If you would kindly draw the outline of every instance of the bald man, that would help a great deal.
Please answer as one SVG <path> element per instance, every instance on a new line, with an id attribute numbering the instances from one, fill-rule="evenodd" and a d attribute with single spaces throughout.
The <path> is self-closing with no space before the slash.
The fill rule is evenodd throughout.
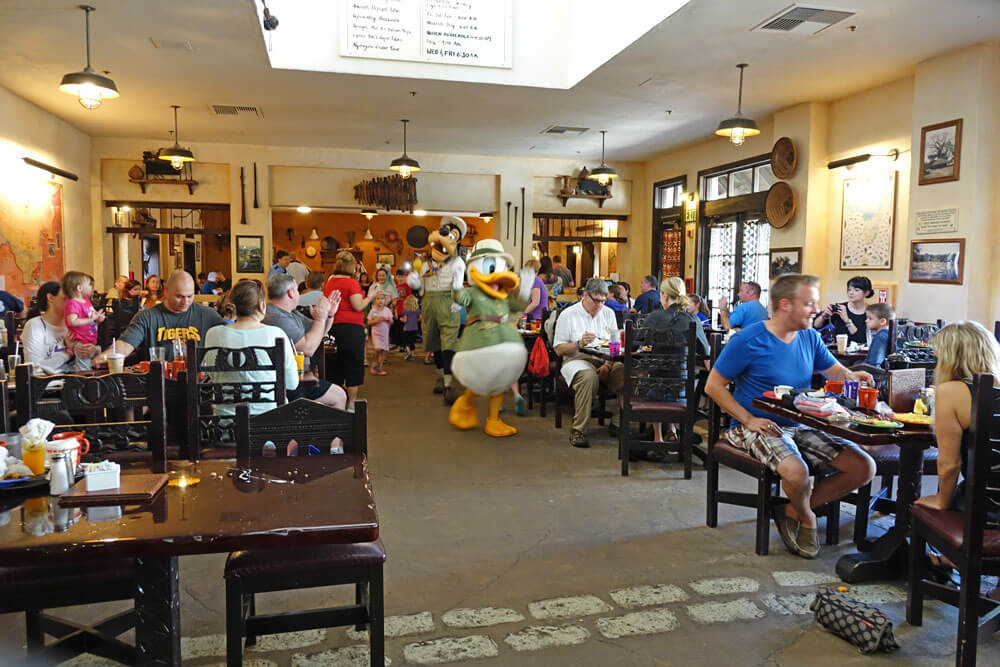
<path id="1" fill-rule="evenodd" d="M 164 285 L 163 301 L 151 308 L 140 311 L 131 321 L 128 327 L 117 340 L 116 350 L 127 357 L 137 348 L 144 347 L 148 356 L 148 348 L 152 346 L 164 346 L 167 360 L 173 360 L 173 341 L 192 339 L 201 342 L 207 330 L 225 322 L 215 310 L 194 303 L 195 283 L 191 275 L 185 271 L 179 270 L 171 274 Z M 95 364 L 105 364 L 107 353 L 112 352 L 109 348 L 95 358 Z"/>

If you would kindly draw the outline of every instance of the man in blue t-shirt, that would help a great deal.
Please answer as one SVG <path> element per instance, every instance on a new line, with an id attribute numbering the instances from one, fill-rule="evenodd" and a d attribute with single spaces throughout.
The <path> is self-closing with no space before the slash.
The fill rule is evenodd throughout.
<path id="1" fill-rule="evenodd" d="M 735 427 L 723 435 L 723 440 L 755 457 L 780 476 L 789 504 L 775 506 L 774 519 L 786 548 L 793 554 L 813 559 L 819 552 L 814 508 L 835 500 L 870 481 L 875 473 L 874 460 L 854 443 L 768 415 L 752 406 L 752 400 L 777 385 L 808 388 L 815 370 L 832 380 L 862 380 L 874 384 L 871 376 L 864 371 L 852 372 L 837 362 L 824 345 L 811 323 L 819 308 L 818 277 L 809 275 L 789 274 L 777 278 L 770 291 L 771 319 L 748 326 L 731 339 L 714 365 L 706 385 L 706 393 L 733 418 Z M 840 471 L 810 487 L 809 470 L 825 464 Z M 731 394 L 727 386 L 732 380 L 736 388 Z"/>
<path id="2" fill-rule="evenodd" d="M 737 294 L 740 304 L 730 313 L 727 297 L 721 297 L 719 303 L 722 325 L 725 330 L 744 328 L 758 322 L 768 320 L 768 314 L 766 309 L 759 301 L 761 294 L 761 286 L 755 282 L 749 281 L 742 284 Z"/>
<path id="3" fill-rule="evenodd" d="M 662 308 L 660 293 L 658 289 L 658 283 L 655 277 L 651 275 L 646 275 L 641 282 L 641 287 L 642 293 L 634 300 L 634 310 L 639 313 L 644 315 L 658 309 Z"/>

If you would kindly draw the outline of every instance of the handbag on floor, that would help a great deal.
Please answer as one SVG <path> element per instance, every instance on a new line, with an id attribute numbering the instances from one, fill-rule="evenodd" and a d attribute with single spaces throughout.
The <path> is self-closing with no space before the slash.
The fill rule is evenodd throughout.
<path id="1" fill-rule="evenodd" d="M 876 608 L 828 588 L 823 588 L 818 591 L 810 608 L 815 614 L 816 621 L 827 630 L 845 639 L 854 645 L 864 654 L 871 654 L 877 651 L 892 652 L 900 647 L 893 635 L 892 623 L 884 613 Z"/>

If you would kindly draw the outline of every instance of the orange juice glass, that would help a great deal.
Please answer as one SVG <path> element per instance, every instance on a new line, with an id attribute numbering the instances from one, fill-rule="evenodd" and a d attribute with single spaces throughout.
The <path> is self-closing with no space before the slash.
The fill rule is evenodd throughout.
<path id="1" fill-rule="evenodd" d="M 34 447 L 22 443 L 22 459 L 25 465 L 36 475 L 42 475 L 45 471 L 45 465 L 46 451 L 44 446 Z"/>

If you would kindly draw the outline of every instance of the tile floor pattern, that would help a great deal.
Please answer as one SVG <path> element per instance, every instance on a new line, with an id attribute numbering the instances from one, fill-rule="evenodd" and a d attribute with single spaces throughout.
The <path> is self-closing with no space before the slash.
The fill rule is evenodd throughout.
<path id="1" fill-rule="evenodd" d="M 676 631 L 689 621 L 698 624 L 751 623 L 768 615 L 807 617 L 816 586 L 838 583 L 836 575 L 805 570 L 771 572 L 771 582 L 747 577 L 707 578 L 683 583 L 644 584 L 603 593 L 591 593 L 526 602 L 523 610 L 490 607 L 453 609 L 438 613 L 427 611 L 386 618 L 387 664 L 429 665 L 464 662 L 503 656 L 505 652 L 544 651 L 607 639 L 611 640 Z M 327 648 L 329 643 L 367 642 L 367 633 L 348 629 L 315 630 L 259 637 L 257 645 L 247 650 L 246 667 L 361 667 L 370 664 L 367 643 Z M 185 663 L 197 660 L 199 665 L 214 665 L 225 656 L 225 637 L 221 634 L 182 638 L 182 657 Z M 907 595 L 901 583 L 851 586 L 848 595 L 873 605 L 902 605 Z M 63 663 L 61 667 L 86 667 L 115 664 L 87 654 Z"/>

